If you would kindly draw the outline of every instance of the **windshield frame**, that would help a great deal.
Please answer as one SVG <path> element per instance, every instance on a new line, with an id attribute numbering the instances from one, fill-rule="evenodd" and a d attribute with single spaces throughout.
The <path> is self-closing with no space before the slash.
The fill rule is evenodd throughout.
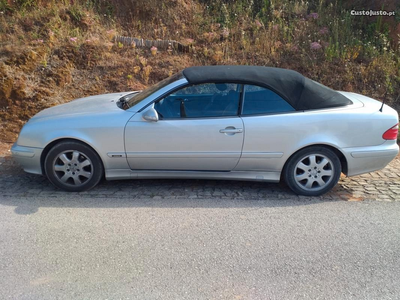
<path id="1" fill-rule="evenodd" d="M 166 78 L 159 82 L 141 91 L 140 91 L 127 101 L 128 107 L 129 105 L 129 110 L 136 106 L 154 94 L 163 89 L 172 83 L 173 83 L 182 79 L 185 78 L 182 72 L 178 72 L 178 73 Z"/>
<path id="2" fill-rule="evenodd" d="M 149 96 L 142 101 L 138 103 L 134 106 L 128 109 L 128 111 L 135 112 L 140 112 L 144 110 L 156 101 L 168 94 L 172 91 L 188 84 L 188 82 L 185 77 L 176 81 L 175 81 L 168 85 L 160 89 Z"/>

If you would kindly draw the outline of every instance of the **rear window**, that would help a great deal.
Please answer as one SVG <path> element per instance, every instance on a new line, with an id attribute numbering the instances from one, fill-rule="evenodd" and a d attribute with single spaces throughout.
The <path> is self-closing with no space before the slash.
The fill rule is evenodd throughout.
<path id="1" fill-rule="evenodd" d="M 258 86 L 252 85 L 244 85 L 244 94 L 242 115 L 248 115 L 265 114 L 274 113 L 295 111 L 295 109 L 286 101 L 280 96 L 274 92 L 266 88 Z"/>

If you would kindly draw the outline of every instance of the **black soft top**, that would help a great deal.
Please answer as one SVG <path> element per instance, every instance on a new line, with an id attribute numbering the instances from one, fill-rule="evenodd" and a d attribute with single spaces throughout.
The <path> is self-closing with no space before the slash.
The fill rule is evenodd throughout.
<path id="1" fill-rule="evenodd" d="M 257 66 L 230 66 L 222 65 L 220 66 L 202 66 L 190 67 L 183 70 L 183 74 L 190 84 L 196 84 L 213 82 L 218 83 L 238 83 L 258 85 L 271 89 L 282 97 L 297 110 L 302 110 L 335 107 L 343 106 L 353 104 L 350 100 L 338 92 L 305 77 L 296 71 L 278 68 Z"/>

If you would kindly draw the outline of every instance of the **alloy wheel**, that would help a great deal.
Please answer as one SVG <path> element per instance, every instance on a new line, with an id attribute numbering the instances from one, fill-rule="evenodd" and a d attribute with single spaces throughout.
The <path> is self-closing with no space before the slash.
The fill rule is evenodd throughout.
<path id="1" fill-rule="evenodd" d="M 91 159 L 83 153 L 79 151 L 75 150 L 68 150 L 62 152 L 54 159 L 53 166 L 53 172 L 55 176 L 61 183 L 77 187 L 84 185 L 88 181 L 93 177 L 93 165 Z"/>
<path id="2" fill-rule="evenodd" d="M 327 156 L 320 154 L 312 154 L 305 156 L 299 160 L 294 169 L 294 176 L 296 184 L 302 189 L 308 191 L 317 191 L 322 189 L 326 187 L 332 180 L 335 173 L 334 166 L 331 160 Z"/>

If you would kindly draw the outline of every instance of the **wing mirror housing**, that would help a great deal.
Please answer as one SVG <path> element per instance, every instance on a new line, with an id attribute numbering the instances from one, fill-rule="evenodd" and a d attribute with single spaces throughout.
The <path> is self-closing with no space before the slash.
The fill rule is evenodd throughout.
<path id="1" fill-rule="evenodd" d="M 144 112 L 143 117 L 144 120 L 152 122 L 156 122 L 160 119 L 159 118 L 157 111 L 153 108 L 155 107 L 152 107 L 150 108 Z"/>

